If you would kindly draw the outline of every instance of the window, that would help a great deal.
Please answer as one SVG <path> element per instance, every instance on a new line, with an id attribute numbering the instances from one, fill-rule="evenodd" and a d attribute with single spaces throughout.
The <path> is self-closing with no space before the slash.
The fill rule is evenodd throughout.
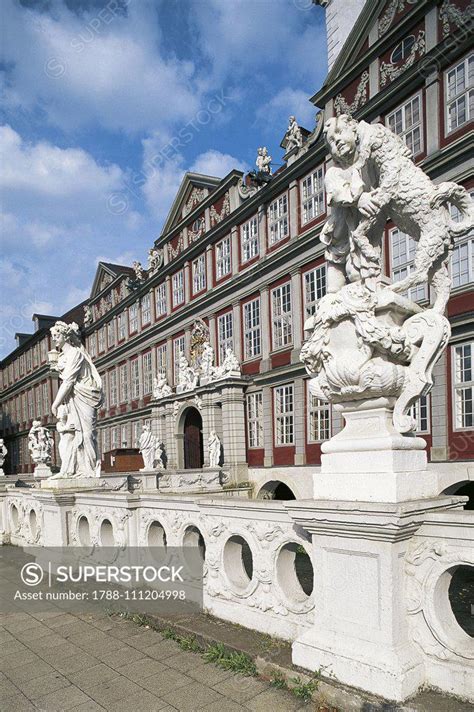
<path id="1" fill-rule="evenodd" d="M 121 440 L 120 445 L 123 449 L 128 447 L 128 425 L 126 424 L 122 424 L 121 429 Z"/>
<path id="2" fill-rule="evenodd" d="M 45 362 L 47 360 L 47 356 L 48 346 L 47 339 L 43 339 L 41 342 L 40 347 L 40 354 L 41 362 Z"/>
<path id="3" fill-rule="evenodd" d="M 42 387 L 42 396 L 43 412 L 46 416 L 49 412 L 49 401 L 48 384 L 43 382 Z"/>
<path id="4" fill-rule="evenodd" d="M 260 297 L 244 304 L 244 359 L 251 359 L 260 355 L 261 351 L 261 328 L 260 305 Z"/>
<path id="5" fill-rule="evenodd" d="M 455 239 L 454 246 L 451 258 L 451 270 L 452 284 L 454 288 L 474 282 L 474 233 L 472 230 L 468 235 Z M 451 216 L 453 220 L 457 222 L 461 220 L 461 214 L 456 206 L 451 205 Z M 471 198 L 474 198 L 474 192 L 471 192 Z"/>
<path id="6" fill-rule="evenodd" d="M 115 369 L 114 369 L 109 372 L 109 389 L 110 399 L 109 403 L 111 407 L 116 406 L 117 404 L 117 399 L 118 395 L 117 390 L 117 373 Z"/>
<path id="7" fill-rule="evenodd" d="M 172 278 L 172 286 L 173 302 L 173 306 L 175 307 L 183 303 L 185 298 L 184 293 L 184 272 L 185 271 L 181 270 L 174 274 Z"/>
<path id="8" fill-rule="evenodd" d="M 98 332 L 98 347 L 99 353 L 104 352 L 105 350 L 105 327 L 101 327 Z"/>
<path id="9" fill-rule="evenodd" d="M 148 394 L 152 392 L 153 381 L 152 360 L 152 355 L 151 351 L 150 351 L 142 355 L 143 375 L 143 393 Z"/>
<path id="10" fill-rule="evenodd" d="M 390 62 L 394 64 L 398 63 L 407 58 L 410 54 L 414 44 L 415 44 L 415 35 L 409 35 L 400 42 L 394 49 L 391 54 Z"/>
<path id="11" fill-rule="evenodd" d="M 35 345 L 33 348 L 33 368 L 36 368 L 38 365 L 38 350 L 39 346 L 40 345 L 36 344 Z"/>
<path id="12" fill-rule="evenodd" d="M 129 310 L 129 333 L 131 334 L 138 331 L 138 305 L 136 301 L 134 304 L 130 305 Z"/>
<path id="13" fill-rule="evenodd" d="M 174 339 L 173 344 L 173 375 L 174 383 L 176 386 L 178 379 L 179 365 L 179 361 L 181 354 L 185 352 L 185 339 L 184 335 Z"/>
<path id="14" fill-rule="evenodd" d="M 394 282 L 400 281 L 406 277 L 411 273 L 414 267 L 414 260 L 416 249 L 416 243 L 411 237 L 396 228 L 390 231 L 391 253 L 391 266 L 392 278 Z M 427 283 L 410 288 L 405 295 L 414 302 L 427 300 Z"/>
<path id="15" fill-rule="evenodd" d="M 39 385 L 35 390 L 35 407 L 36 413 L 35 417 L 37 418 L 41 417 L 42 413 L 41 392 L 41 388 Z"/>
<path id="16" fill-rule="evenodd" d="M 309 381 L 307 381 L 308 407 L 308 442 L 319 442 L 330 439 L 330 405 L 326 402 L 319 399 L 310 392 L 309 387 Z"/>
<path id="17" fill-rule="evenodd" d="M 450 70 L 446 72 L 446 96 L 447 130 L 448 133 L 457 129 L 472 119 L 474 112 L 474 54 L 470 55 Z"/>
<path id="18" fill-rule="evenodd" d="M 150 292 L 142 297 L 141 304 L 141 320 L 142 326 L 151 323 L 151 299 Z"/>
<path id="19" fill-rule="evenodd" d="M 272 321 L 272 348 L 277 349 L 292 343 L 291 285 L 289 282 L 276 288 L 271 291 Z"/>
<path id="20" fill-rule="evenodd" d="M 108 452 L 110 449 L 110 436 L 109 429 L 107 428 L 103 428 L 103 442 L 102 440 L 103 453 Z"/>
<path id="21" fill-rule="evenodd" d="M 305 224 L 319 216 L 324 212 L 324 195 L 323 172 L 323 168 L 321 166 L 302 180 L 302 223 Z"/>
<path id="22" fill-rule="evenodd" d="M 137 399 L 140 398 L 140 368 L 139 359 L 137 358 L 131 361 L 131 394 L 133 399 Z"/>
<path id="23" fill-rule="evenodd" d="M 126 337 L 126 312 L 123 312 L 117 315 L 117 322 L 118 340 L 121 341 L 125 339 Z"/>
<path id="24" fill-rule="evenodd" d="M 241 226 L 241 258 L 242 264 L 248 262 L 259 254 L 258 220 L 256 215 Z"/>
<path id="25" fill-rule="evenodd" d="M 26 367 L 27 371 L 31 371 L 32 367 L 32 353 L 30 348 L 26 353 Z"/>
<path id="26" fill-rule="evenodd" d="M 114 325 L 114 321 L 113 320 L 107 323 L 107 340 L 108 348 L 110 348 L 114 346 L 115 340 Z"/>
<path id="27" fill-rule="evenodd" d="M 166 315 L 167 311 L 166 286 L 164 282 L 158 286 L 155 291 L 156 318 Z"/>
<path id="28" fill-rule="evenodd" d="M 246 398 L 247 410 L 248 444 L 250 448 L 259 448 L 263 447 L 263 401 L 262 392 L 248 394 Z"/>
<path id="29" fill-rule="evenodd" d="M 35 416 L 34 409 L 35 405 L 34 400 L 34 394 L 31 392 L 29 392 L 27 397 L 28 405 L 28 417 L 31 421 Z"/>
<path id="30" fill-rule="evenodd" d="M 293 384 L 281 386 L 274 389 L 275 428 L 275 441 L 276 445 L 291 445 L 294 441 L 294 409 Z"/>
<path id="31" fill-rule="evenodd" d="M 133 444 L 133 447 L 139 447 L 139 441 L 141 432 L 140 421 L 134 421 L 133 424 L 133 436 L 132 440 Z"/>
<path id="32" fill-rule="evenodd" d="M 231 273 L 231 238 L 228 236 L 216 244 L 216 278 L 220 279 Z"/>
<path id="33" fill-rule="evenodd" d="M 453 372 L 454 408 L 455 429 L 460 429 L 473 428 L 473 396 L 474 384 L 472 358 L 474 346 L 474 341 L 461 344 L 453 347 L 453 355 L 454 367 Z"/>
<path id="34" fill-rule="evenodd" d="M 23 421 L 26 421 L 27 419 L 27 402 L 26 395 L 24 392 L 21 397 L 22 399 L 22 413 Z"/>
<path id="35" fill-rule="evenodd" d="M 428 396 L 421 396 L 411 407 L 409 412 L 411 416 L 415 420 L 417 425 L 416 430 L 417 433 L 429 433 L 429 403 Z"/>
<path id="36" fill-rule="evenodd" d="M 97 354 L 97 334 L 94 332 L 95 333 L 91 334 L 88 340 L 88 348 L 91 358 L 95 358 Z"/>
<path id="37" fill-rule="evenodd" d="M 118 445 L 118 429 L 116 426 L 111 428 L 111 450 L 113 450 L 117 449 Z"/>
<path id="38" fill-rule="evenodd" d="M 192 281 L 193 295 L 203 291 L 206 287 L 206 258 L 205 254 L 202 254 L 192 262 Z"/>
<path id="39" fill-rule="evenodd" d="M 312 316 L 316 310 L 318 300 L 322 298 L 326 293 L 326 265 L 324 264 L 305 273 L 304 274 L 304 293 L 305 315 L 306 318 Z"/>
<path id="40" fill-rule="evenodd" d="M 120 365 L 120 401 L 123 403 L 127 402 L 129 398 L 129 385 L 128 368 L 128 364 L 127 363 Z"/>
<path id="41" fill-rule="evenodd" d="M 219 357 L 219 363 L 222 364 L 224 360 L 226 352 L 228 348 L 233 349 L 233 312 L 228 312 L 218 317 L 218 335 Z"/>
<path id="42" fill-rule="evenodd" d="M 402 139 L 410 149 L 414 156 L 423 151 L 422 138 L 421 107 L 421 96 L 417 95 L 405 104 L 397 109 L 387 117 L 387 122 L 390 129 Z"/>
<path id="43" fill-rule="evenodd" d="M 271 203 L 268 209 L 268 219 L 269 245 L 271 246 L 288 236 L 289 232 L 288 207 L 288 199 L 286 193 Z"/>
<path id="44" fill-rule="evenodd" d="M 162 377 L 166 377 L 167 371 L 167 344 L 163 344 L 158 346 L 156 350 L 156 359 L 157 373 Z"/>

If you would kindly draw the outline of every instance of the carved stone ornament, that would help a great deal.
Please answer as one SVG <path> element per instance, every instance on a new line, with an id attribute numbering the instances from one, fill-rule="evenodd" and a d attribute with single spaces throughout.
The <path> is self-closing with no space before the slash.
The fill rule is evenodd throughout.
<path id="1" fill-rule="evenodd" d="M 4 439 L 0 437 L 0 476 L 4 476 L 3 466 L 7 455 L 8 454 L 8 450 L 5 445 L 4 443 Z"/>
<path id="2" fill-rule="evenodd" d="M 367 102 L 368 97 L 369 79 L 369 75 L 368 71 L 364 71 L 361 76 L 361 78 L 356 91 L 354 99 L 351 104 L 348 104 L 346 100 L 341 94 L 337 95 L 334 101 L 334 107 L 337 115 L 344 114 L 352 115 Z"/>
<path id="3" fill-rule="evenodd" d="M 87 326 L 91 324 L 93 320 L 93 316 L 92 309 L 90 305 L 84 305 L 83 310 L 84 308 L 84 325 Z"/>
<path id="4" fill-rule="evenodd" d="M 379 37 L 381 37 L 390 27 L 396 14 L 402 12 L 405 8 L 406 5 L 414 5 L 417 0 L 391 0 L 388 5 L 383 15 L 379 19 L 379 25 L 378 29 Z"/>
<path id="5" fill-rule="evenodd" d="M 325 255 L 328 265 L 328 292 L 319 302 L 315 314 L 306 321 L 305 329 L 311 332 L 301 351 L 301 359 L 312 376 L 310 392 L 317 397 L 337 404 L 384 397 L 394 398 L 393 424 L 399 433 L 414 431 L 417 424 L 408 414 L 412 405 L 432 388 L 432 371 L 450 337 L 450 325 L 444 314 L 451 287 L 448 264 L 454 237 L 468 234 L 473 224 L 473 202 L 464 188 L 452 182 L 435 185 L 423 171 L 413 163 L 409 149 L 398 137 L 382 124 L 368 124 L 344 115 L 326 121 L 325 136 L 334 164 L 326 173 L 325 184 L 331 214 L 321 233 L 321 241 L 327 246 Z M 417 243 L 413 270 L 405 279 L 388 285 L 382 274 L 382 244 L 386 220 L 390 220 Z M 404 296 L 407 290 L 428 280 L 435 292 L 435 302 L 426 310 Z M 449 204 L 456 204 L 462 219 L 455 223 L 450 215 Z"/>
<path id="6" fill-rule="evenodd" d="M 150 275 L 155 273 L 159 271 L 163 264 L 164 258 L 163 249 L 158 249 L 153 247 L 149 249 L 148 258 L 148 271 Z"/>
<path id="7" fill-rule="evenodd" d="M 298 124 L 294 115 L 289 117 L 289 123 L 287 131 L 284 139 L 286 146 L 286 153 L 296 148 L 300 149 L 303 145 L 303 137 L 301 129 Z"/>
<path id="8" fill-rule="evenodd" d="M 205 199 L 207 195 L 206 189 L 194 187 L 183 209 L 183 217 L 185 217 L 192 211 L 194 207 Z"/>
<path id="9" fill-rule="evenodd" d="M 230 214 L 230 197 L 227 191 L 224 198 L 222 207 L 220 213 L 215 209 L 214 205 L 211 206 L 210 211 L 210 215 L 211 225 L 213 226 L 223 221 L 226 216 Z"/>
<path id="10" fill-rule="evenodd" d="M 171 241 L 167 243 L 168 256 L 168 260 L 172 260 L 176 258 L 184 248 L 184 242 L 183 237 L 180 233 L 177 243 L 176 248 L 173 248 Z"/>
<path id="11" fill-rule="evenodd" d="M 451 0 L 444 0 L 439 9 L 439 15 L 442 25 L 443 39 L 447 37 L 452 30 L 452 25 L 456 29 L 463 27 L 467 27 L 471 26 L 474 16 L 474 2 L 472 2 L 467 9 L 463 10 L 459 9 Z"/>
<path id="12" fill-rule="evenodd" d="M 271 166 L 272 158 L 268 153 L 268 149 L 265 147 L 258 148 L 256 161 L 257 171 L 260 173 L 271 175 L 272 174 L 272 170 Z"/>
<path id="13" fill-rule="evenodd" d="M 135 274 L 135 277 L 137 281 L 144 281 L 145 277 L 145 275 L 141 262 L 137 261 L 133 261 L 132 266 L 134 270 Z"/>
<path id="14" fill-rule="evenodd" d="M 248 185 L 244 182 L 239 182 L 237 186 L 238 192 L 240 197 L 244 200 L 256 194 L 260 188 L 260 186 L 254 185 Z"/>
<path id="15" fill-rule="evenodd" d="M 210 335 L 209 328 L 202 318 L 198 318 L 194 323 L 191 333 L 190 350 L 190 362 L 193 367 L 199 367 L 200 365 L 205 344 L 209 342 Z"/>
<path id="16" fill-rule="evenodd" d="M 161 374 L 157 377 L 153 377 L 153 382 L 152 395 L 154 399 L 158 399 L 166 397 L 172 395 L 172 388 L 168 385 L 167 380 L 165 376 Z"/>
<path id="17" fill-rule="evenodd" d="M 188 239 L 190 243 L 195 242 L 201 238 L 205 232 L 205 219 L 203 215 L 194 220 L 188 227 Z"/>
<path id="18" fill-rule="evenodd" d="M 54 446 L 54 441 L 50 431 L 42 425 L 40 420 L 33 420 L 32 426 L 28 435 L 28 446 L 33 462 L 38 465 L 42 464 L 47 465 L 51 464 L 52 454 Z"/>
<path id="19" fill-rule="evenodd" d="M 182 393 L 195 390 L 198 384 L 198 374 L 194 368 L 189 365 L 188 361 L 183 353 L 181 353 L 178 363 L 178 382 L 176 390 L 177 393 Z"/>
<path id="20" fill-rule="evenodd" d="M 425 32 L 420 30 L 411 48 L 408 56 L 402 64 L 387 62 L 382 62 L 380 66 L 380 83 L 382 87 L 389 81 L 393 81 L 415 63 L 417 53 L 421 55 L 425 53 Z"/>

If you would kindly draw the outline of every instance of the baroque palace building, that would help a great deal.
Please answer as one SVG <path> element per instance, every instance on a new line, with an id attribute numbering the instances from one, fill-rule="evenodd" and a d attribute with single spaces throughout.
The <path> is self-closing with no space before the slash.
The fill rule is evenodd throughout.
<path id="1" fill-rule="evenodd" d="M 324 247 L 318 238 L 328 213 L 323 181 L 328 160 L 322 129 L 326 118 L 346 112 L 361 120 L 385 123 L 407 143 L 415 159 L 436 183 L 451 180 L 474 189 L 469 150 L 472 146 L 474 101 L 474 53 L 472 49 L 472 4 L 467 0 L 372 0 L 352 3 L 351 31 L 346 34 L 347 4 L 337 0 L 314 2 L 326 7 L 330 70 L 324 86 L 310 99 L 318 111 L 314 131 L 301 130 L 299 145 L 284 136 L 285 165 L 265 181 L 258 181 L 235 170 L 222 179 L 189 173 L 183 179 L 161 234 L 150 251 L 148 269 L 99 263 L 89 300 L 61 318 L 82 325 L 85 343 L 104 380 L 106 399 L 98 423 L 104 470 L 139 469 L 143 464 L 136 448 L 142 427 L 148 420 L 164 446 L 169 470 L 198 469 L 209 465 L 206 442 L 214 429 L 223 443 L 223 466 L 232 481 L 253 482 L 255 496 L 284 498 L 312 496 L 312 476 L 321 458 L 321 443 L 340 427 L 338 413 L 308 393 L 308 378 L 298 356 L 305 337 L 304 325 L 326 288 Z M 420 434 L 426 439 L 428 456 L 432 462 L 461 462 L 474 458 L 472 354 L 473 350 L 474 236 L 456 242 L 451 257 L 452 293 L 447 310 L 453 328 L 449 347 L 434 369 L 435 387 L 414 408 Z M 33 471 L 26 440 L 33 417 L 54 428 L 50 407 L 57 383 L 47 367 L 47 352 L 52 346 L 48 328 L 58 317 L 34 315 L 35 334 L 18 334 L 18 347 L 2 361 L 3 434 L 9 453 L 4 469 L 8 475 Z M 216 381 L 203 379 L 192 391 L 175 393 L 181 351 L 193 366 L 206 339 L 213 346 L 217 366 L 221 366 L 230 347 L 240 363 L 241 372 Z M 400 280 L 412 269 L 415 243 L 390 222 L 386 227 L 384 261 L 387 275 Z M 166 378 L 174 393 L 156 399 L 154 377 Z M 408 295 L 415 301 L 430 302 L 429 285 L 421 285 Z M 460 474 L 458 487 L 467 479 Z"/>

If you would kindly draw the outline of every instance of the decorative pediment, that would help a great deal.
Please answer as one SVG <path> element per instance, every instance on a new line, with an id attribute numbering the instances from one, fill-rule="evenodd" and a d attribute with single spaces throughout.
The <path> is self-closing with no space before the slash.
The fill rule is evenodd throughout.
<path id="1" fill-rule="evenodd" d="M 220 178 L 187 172 L 189 173 L 185 174 L 165 222 L 163 230 L 164 235 L 177 225 L 213 192 L 221 182 Z"/>
<path id="2" fill-rule="evenodd" d="M 110 284 L 115 281 L 118 276 L 123 275 L 127 277 L 134 273 L 132 268 L 127 266 L 111 264 L 112 263 L 99 262 L 91 291 L 90 299 L 92 300 L 105 290 Z"/>

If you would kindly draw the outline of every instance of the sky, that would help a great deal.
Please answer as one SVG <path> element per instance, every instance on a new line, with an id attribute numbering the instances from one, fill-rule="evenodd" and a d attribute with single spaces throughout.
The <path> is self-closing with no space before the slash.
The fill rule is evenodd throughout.
<path id="1" fill-rule="evenodd" d="M 276 169 L 283 162 L 280 145 L 290 114 L 295 114 L 299 123 L 312 131 L 316 111 L 308 99 L 323 83 L 327 70 L 324 11 L 309 0 L 0 0 L 1 47 L 0 82 L 3 109 L 0 125 L 0 358 L 15 348 L 14 333 L 33 331 L 32 313 L 61 314 L 88 297 L 99 259 L 129 265 L 137 258 L 146 266 L 147 251 L 158 236 L 186 170 L 223 177 L 233 168 L 245 171 L 253 169 L 258 145 L 267 145 Z"/>

